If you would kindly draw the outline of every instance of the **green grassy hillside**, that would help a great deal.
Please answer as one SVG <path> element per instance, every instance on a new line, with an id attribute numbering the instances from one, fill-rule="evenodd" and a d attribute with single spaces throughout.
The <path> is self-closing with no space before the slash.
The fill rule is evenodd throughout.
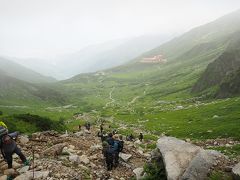
<path id="1" fill-rule="evenodd" d="M 220 84 L 226 79 L 227 78 L 228 80 L 228 84 L 232 78 L 228 78 L 226 77 L 232 74 L 237 74 L 233 72 L 237 71 L 240 67 L 240 40 L 239 38 L 240 32 L 236 33 L 230 38 L 228 47 L 227 48 L 218 58 L 208 65 L 208 66 L 197 82 L 194 86 L 192 90 L 194 92 L 200 92 L 209 88 L 216 86 L 218 90 Z M 225 94 L 225 98 L 226 96 L 228 94 Z"/>
<path id="2" fill-rule="evenodd" d="M 206 25 L 197 28 L 135 59 L 127 64 L 100 72 L 85 74 L 81 74 L 70 79 L 45 87 L 34 86 L 30 83 L 30 87 L 37 88 L 34 92 L 22 88 L 17 91 L 24 95 L 20 96 L 22 99 L 26 95 L 26 99 L 20 101 L 16 95 L 10 102 L 7 97 L 2 103 L 14 102 L 28 103 L 28 108 L 22 109 L 15 107 L 2 106 L 1 109 L 6 114 L 20 114 L 29 113 L 49 117 L 54 120 L 64 119 L 76 125 L 80 121 L 74 122 L 72 118 L 75 113 L 85 113 L 89 114 L 96 119 L 100 117 L 113 119 L 112 126 L 117 127 L 127 124 L 127 129 L 121 129 L 122 133 L 145 131 L 152 135 L 166 134 L 182 138 L 201 139 L 205 139 L 221 137 L 231 137 L 239 139 L 240 132 L 236 125 L 240 123 L 239 118 L 239 98 L 234 98 L 222 100 L 217 100 L 212 98 L 212 94 L 217 91 L 213 88 L 195 94 L 191 93 L 192 88 L 209 64 L 219 58 L 228 50 L 230 39 L 236 32 L 240 30 L 239 11 L 231 14 Z M 167 63 L 161 63 L 145 64 L 140 62 L 143 57 L 151 57 L 162 53 L 167 59 Z M 8 93 L 13 94 L 17 92 L 16 91 Z M 23 91 L 28 91 L 25 95 Z"/>
<path id="3" fill-rule="evenodd" d="M 231 40 L 240 29 L 240 10 L 233 13 L 206 25 L 194 29 L 180 37 L 174 39 L 149 52 L 125 65 L 101 72 L 86 74 L 82 74 L 61 82 L 64 86 L 63 90 L 70 98 L 73 103 L 78 106 L 81 111 L 88 112 L 95 112 L 99 116 L 114 117 L 118 123 L 124 122 L 141 130 L 141 128 L 156 134 L 163 133 L 183 138 L 189 137 L 203 139 L 221 137 L 230 137 L 239 138 L 237 129 L 235 125 L 239 123 L 237 107 L 238 107 L 238 99 L 220 100 L 213 99 L 214 87 L 200 93 L 191 93 L 192 88 L 209 64 L 219 58 L 232 46 Z M 167 59 L 167 63 L 145 64 L 139 61 L 144 57 L 151 57 L 162 53 Z M 214 115 L 221 119 L 213 119 Z"/>
<path id="4" fill-rule="evenodd" d="M 2 72 L 0 70 L 0 105 L 13 105 L 17 106 L 32 105 L 41 105 L 54 104 L 56 105 L 65 103 L 66 99 L 63 95 L 52 87 L 52 89 L 49 85 L 45 85 L 33 84 L 23 81 L 17 79 L 6 75 Z"/>
<path id="5" fill-rule="evenodd" d="M 55 78 L 44 76 L 21 65 L 14 62 L 8 59 L 1 57 L 0 58 L 0 69 L 3 74 L 3 71 L 5 75 L 18 79 L 24 81 L 32 83 L 45 83 L 56 82 Z"/>

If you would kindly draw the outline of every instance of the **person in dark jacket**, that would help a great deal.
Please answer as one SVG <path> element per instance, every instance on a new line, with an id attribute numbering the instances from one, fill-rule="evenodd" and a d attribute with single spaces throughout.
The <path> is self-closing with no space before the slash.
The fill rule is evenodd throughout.
<path id="1" fill-rule="evenodd" d="M 103 133 L 103 124 L 101 124 L 100 127 L 100 132 Z"/>
<path id="2" fill-rule="evenodd" d="M 114 145 L 114 143 L 113 134 L 111 133 L 108 134 L 107 142 L 112 148 Z"/>
<path id="3" fill-rule="evenodd" d="M 108 136 L 103 133 L 105 132 L 98 132 L 97 136 L 101 138 L 102 143 L 107 140 Z"/>
<path id="4" fill-rule="evenodd" d="M 122 135 L 120 135 L 119 138 L 119 152 L 122 152 L 123 151 L 124 143 Z"/>
<path id="5" fill-rule="evenodd" d="M 142 143 L 143 138 L 143 134 L 141 132 L 139 135 L 139 139 Z"/>
<path id="6" fill-rule="evenodd" d="M 119 163 L 119 157 L 120 149 L 119 151 L 120 147 L 120 142 L 117 135 L 114 135 L 113 140 L 114 138 L 114 143 L 113 147 L 114 153 L 114 162 L 113 160 L 114 167 L 117 167 Z"/>
<path id="7" fill-rule="evenodd" d="M 108 171 L 112 170 L 113 166 L 114 155 L 114 151 L 112 147 L 106 142 L 103 142 L 103 148 L 102 152 L 105 158 L 106 166 L 107 164 L 107 169 Z"/>
<path id="8" fill-rule="evenodd" d="M 12 155 L 15 153 L 19 156 L 21 160 L 24 164 L 24 165 L 28 165 L 29 163 L 28 161 L 17 145 L 13 138 L 17 138 L 18 133 L 16 131 L 15 133 L 7 134 L 2 136 L 1 139 L 1 151 L 4 158 L 8 165 L 8 169 L 11 169 L 12 167 L 12 162 L 13 160 Z"/>
<path id="9" fill-rule="evenodd" d="M 85 125 L 85 127 L 89 132 L 90 130 L 91 125 L 90 122 L 87 122 Z"/>

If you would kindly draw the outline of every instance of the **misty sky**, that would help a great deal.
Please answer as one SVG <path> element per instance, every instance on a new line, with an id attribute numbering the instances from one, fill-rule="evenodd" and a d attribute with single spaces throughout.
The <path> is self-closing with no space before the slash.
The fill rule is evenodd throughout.
<path id="1" fill-rule="evenodd" d="M 240 0 L 0 0 L 0 55 L 20 57 L 36 57 L 40 58 L 47 57 L 52 57 L 56 55 L 77 51 L 86 46 L 92 44 L 108 41 L 113 39 L 126 38 L 152 33 L 156 33 L 165 34 L 163 33 L 178 34 L 187 31 L 194 27 L 204 24 L 232 11 L 240 9 Z"/>

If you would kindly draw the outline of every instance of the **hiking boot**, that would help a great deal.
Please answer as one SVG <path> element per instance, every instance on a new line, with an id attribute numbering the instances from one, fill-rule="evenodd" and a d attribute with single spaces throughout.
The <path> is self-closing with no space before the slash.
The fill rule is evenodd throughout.
<path id="1" fill-rule="evenodd" d="M 13 177 L 11 176 L 7 176 L 7 180 L 13 180 Z"/>
<path id="2" fill-rule="evenodd" d="M 29 166 L 30 164 L 29 160 L 27 160 L 24 162 L 24 166 Z"/>

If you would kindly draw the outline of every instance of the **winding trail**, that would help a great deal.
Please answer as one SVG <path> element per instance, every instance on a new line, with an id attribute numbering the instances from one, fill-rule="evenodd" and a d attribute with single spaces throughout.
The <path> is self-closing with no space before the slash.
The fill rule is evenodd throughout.
<path id="1" fill-rule="evenodd" d="M 135 101 L 139 98 L 141 97 L 139 96 L 137 96 L 133 98 L 131 102 L 128 103 L 128 105 L 130 105 L 134 103 L 135 103 Z"/>
<path id="2" fill-rule="evenodd" d="M 109 93 L 109 98 L 111 101 L 106 103 L 105 107 L 107 107 L 109 105 L 114 103 L 115 101 L 115 100 L 112 96 L 113 91 L 114 93 L 115 87 L 113 87 L 111 91 Z"/>

